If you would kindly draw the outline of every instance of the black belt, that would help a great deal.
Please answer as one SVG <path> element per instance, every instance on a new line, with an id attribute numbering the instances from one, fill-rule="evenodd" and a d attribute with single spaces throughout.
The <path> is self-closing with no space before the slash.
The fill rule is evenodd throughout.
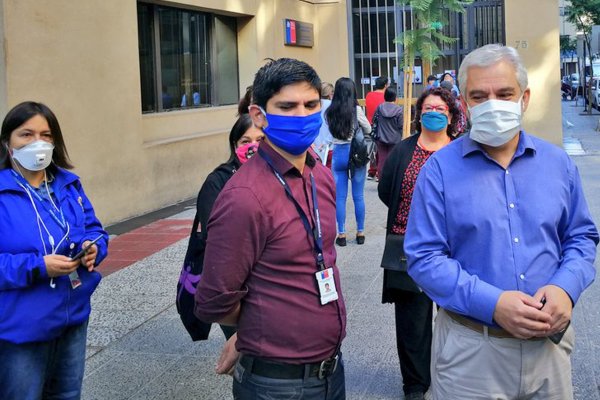
<path id="1" fill-rule="evenodd" d="M 239 362 L 248 372 L 256 375 L 276 379 L 302 379 L 312 377 L 316 377 L 319 379 L 323 379 L 333 374 L 337 368 L 338 362 L 341 355 L 340 354 L 320 362 L 308 364 L 293 364 L 279 363 L 247 355 L 241 355 Z"/>

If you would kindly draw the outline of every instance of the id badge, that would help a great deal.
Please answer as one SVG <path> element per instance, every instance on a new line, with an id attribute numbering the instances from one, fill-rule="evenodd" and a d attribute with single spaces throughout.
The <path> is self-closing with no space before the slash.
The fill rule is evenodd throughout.
<path id="1" fill-rule="evenodd" d="M 75 289 L 80 286 L 81 286 L 82 283 L 77 271 L 74 271 L 68 275 L 69 277 L 72 288 Z"/>
<path id="2" fill-rule="evenodd" d="M 338 299 L 338 295 L 335 284 L 333 267 L 332 269 L 331 267 L 317 272 L 315 274 L 319 290 L 321 306 L 330 302 L 334 301 Z"/>

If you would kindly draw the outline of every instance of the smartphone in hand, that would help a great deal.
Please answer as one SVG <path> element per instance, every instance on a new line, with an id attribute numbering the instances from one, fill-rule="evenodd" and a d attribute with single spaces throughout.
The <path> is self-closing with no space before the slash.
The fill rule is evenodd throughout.
<path id="1" fill-rule="evenodd" d="M 559 344 L 566 331 L 570 325 L 571 320 L 569 320 L 565 328 L 561 331 L 554 334 L 548 336 L 548 339 L 552 341 L 555 344 Z M 541 299 L 541 302 L 544 306 L 546 302 L 546 298 L 545 297 Z M 543 305 L 542 308 L 543 310 Z"/>
<path id="2" fill-rule="evenodd" d="M 93 240 L 84 247 L 78 253 L 72 257 L 71 258 L 72 260 L 76 260 L 82 258 L 91 247 L 93 245 L 97 242 L 102 238 L 102 235 L 101 235 L 97 237 L 97 238 Z"/>

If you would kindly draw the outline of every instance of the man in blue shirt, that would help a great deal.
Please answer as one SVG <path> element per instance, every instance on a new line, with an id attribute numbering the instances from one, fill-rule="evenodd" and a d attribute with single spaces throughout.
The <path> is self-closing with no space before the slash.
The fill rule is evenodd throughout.
<path id="1" fill-rule="evenodd" d="M 521 128 L 521 115 L 527 108 L 530 97 L 527 73 L 515 49 L 498 45 L 488 45 L 471 52 L 464 60 L 459 71 L 459 79 L 472 126 L 469 136 L 463 136 L 434 154 L 420 172 L 413 197 L 405 241 L 410 276 L 440 307 L 435 325 L 432 352 L 432 390 L 434 399 L 491 398 L 572 399 L 570 355 L 573 344 L 573 329 L 568 326 L 573 306 L 595 277 L 594 263 L 598 234 L 587 207 L 576 166 L 562 149 L 525 133 Z"/>

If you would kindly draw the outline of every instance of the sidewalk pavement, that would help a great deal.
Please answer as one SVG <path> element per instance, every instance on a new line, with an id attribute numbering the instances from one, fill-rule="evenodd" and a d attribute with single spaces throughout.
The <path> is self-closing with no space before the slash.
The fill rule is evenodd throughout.
<path id="1" fill-rule="evenodd" d="M 113 238 L 109 250 L 111 256 L 98 268 L 105 276 L 92 299 L 83 399 L 145 399 L 231 399 L 231 377 L 215 375 L 214 367 L 224 339 L 218 327 L 214 327 L 208 341 L 192 343 L 180 322 L 174 306 L 176 284 L 187 244 L 187 238 L 194 214 L 194 201 L 190 201 L 187 208 L 169 217 L 159 219 Z M 348 310 L 347 336 L 343 344 L 346 373 L 347 398 L 351 400 L 402 399 L 402 381 L 396 351 L 393 306 L 381 304 L 382 271 L 379 266 L 384 244 L 386 209 L 378 199 L 375 181 L 367 181 L 365 191 L 367 206 L 365 246 L 357 246 L 353 239 L 343 248 L 337 247 L 343 288 Z M 576 345 L 573 354 L 573 376 L 575 400 L 600 400 L 600 287 L 595 283 L 584 293 L 574 312 L 573 324 L 577 334 Z M 591 211 L 597 224 L 600 220 L 600 132 L 595 131 L 600 114 L 593 117 L 579 115 L 583 107 L 573 107 L 574 102 L 563 102 L 563 119 L 565 142 L 579 168 Z M 353 209 L 350 201 L 348 211 L 349 233 L 353 232 Z"/>

